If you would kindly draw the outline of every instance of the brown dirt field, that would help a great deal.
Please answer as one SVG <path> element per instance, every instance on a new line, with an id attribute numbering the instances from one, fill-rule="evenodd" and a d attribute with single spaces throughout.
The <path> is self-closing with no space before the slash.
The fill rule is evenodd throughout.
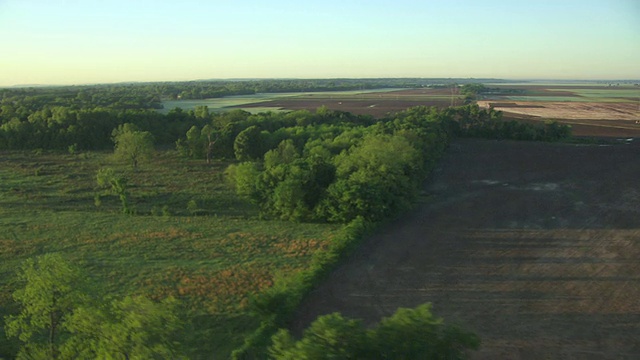
<path id="1" fill-rule="evenodd" d="M 359 251 L 333 273 L 303 303 L 291 328 L 298 332 L 319 315 L 338 311 L 349 317 L 360 318 L 370 325 L 393 313 L 399 307 L 413 307 L 425 302 L 433 302 L 435 314 L 481 335 L 482 348 L 472 354 L 472 359 L 636 359 L 640 351 L 640 172 L 640 143 L 610 146 L 557 144 L 464 139 L 453 143 L 433 178 L 424 188 L 430 199 L 397 221 L 385 227 L 362 245 Z"/>
<path id="2" fill-rule="evenodd" d="M 505 102 L 483 100 L 477 102 L 480 107 L 486 108 L 493 106 L 495 110 L 504 111 L 515 114 L 520 114 L 540 117 L 550 119 L 561 119 L 574 120 L 589 119 L 612 120 L 640 120 L 640 115 L 638 111 L 638 105 L 633 103 L 615 103 L 607 102 L 603 103 L 595 102 L 534 102 L 516 101 L 508 102 L 508 106 L 504 107 L 502 106 Z"/>
<path id="3" fill-rule="evenodd" d="M 610 138 L 640 138 L 640 125 L 631 120 L 626 121 L 622 120 L 610 120 L 604 121 L 596 119 L 574 120 L 555 119 L 561 123 L 566 124 L 571 126 L 573 135 L 579 137 Z M 546 120 L 538 117 L 530 116 L 519 114 L 512 114 L 505 111 L 503 119 L 508 120 L 515 120 L 529 123 L 540 124 Z"/>
<path id="4" fill-rule="evenodd" d="M 562 84 L 556 85 L 522 85 L 500 84 L 492 85 L 488 87 L 495 88 L 522 89 L 523 90 L 537 90 L 544 91 L 547 89 L 569 89 L 573 88 L 578 89 L 586 89 L 601 90 L 605 89 L 618 90 L 632 89 L 635 90 L 639 88 L 632 85 L 617 86 L 607 87 L 609 86 L 586 85 L 581 85 L 577 84 L 573 85 Z M 554 92 L 552 92 L 559 95 L 559 92 Z"/>

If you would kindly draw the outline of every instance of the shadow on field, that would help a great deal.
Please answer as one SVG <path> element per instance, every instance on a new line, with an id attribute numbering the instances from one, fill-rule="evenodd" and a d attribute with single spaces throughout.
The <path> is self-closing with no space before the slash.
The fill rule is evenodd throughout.
<path id="1" fill-rule="evenodd" d="M 298 332 L 319 315 L 338 311 L 349 317 L 362 318 L 370 325 L 393 313 L 398 307 L 411 307 L 432 301 L 436 315 L 477 333 L 483 340 L 482 348 L 471 357 L 478 359 L 531 359 L 552 358 L 575 359 L 632 359 L 640 353 L 640 189 L 640 146 L 592 146 L 501 141 L 459 140 L 452 145 L 440 168 L 426 188 L 430 200 L 367 240 L 356 254 L 328 278 L 304 303 L 291 327 Z"/>

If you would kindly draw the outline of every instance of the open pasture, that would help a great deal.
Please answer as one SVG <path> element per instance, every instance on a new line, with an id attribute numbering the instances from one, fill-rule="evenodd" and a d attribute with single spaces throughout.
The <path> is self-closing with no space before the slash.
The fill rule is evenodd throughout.
<path id="1" fill-rule="evenodd" d="M 324 249 L 336 229 L 334 225 L 312 224 L 298 224 L 290 222 L 259 220 L 253 207 L 239 200 L 223 181 L 222 172 L 226 164 L 220 161 L 208 166 L 204 161 L 184 160 L 173 151 L 159 152 L 153 160 L 136 171 L 112 162 L 107 153 L 92 152 L 77 155 L 37 152 L 0 152 L 0 319 L 16 309 L 10 295 L 19 286 L 15 274 L 21 262 L 30 257 L 50 252 L 60 252 L 72 262 L 81 265 L 105 292 L 113 295 L 140 294 L 156 299 L 172 296 L 180 300 L 186 313 L 187 327 L 183 341 L 190 359 L 226 358 L 259 323 L 247 311 L 248 297 L 271 286 L 276 274 L 296 272 L 306 267 L 313 253 Z M 137 215 L 121 215 L 119 199 L 112 195 L 104 196 L 99 207 L 95 203 L 97 169 L 106 166 L 113 167 L 127 174 L 129 197 Z M 7 341 L 0 328 L 0 357 Z"/>
<path id="2" fill-rule="evenodd" d="M 363 318 L 369 325 L 394 312 L 397 307 L 412 307 L 425 302 L 433 302 L 434 313 L 475 332 L 482 338 L 482 348 L 471 357 L 477 359 L 635 359 L 640 351 L 640 241 L 640 192 L 637 185 L 640 169 L 638 144 L 607 146 L 476 140 L 458 140 L 452 144 L 433 180 L 425 187 L 426 201 L 414 211 L 388 226 L 366 242 L 354 256 L 328 278 L 304 303 L 292 325 L 298 331 L 319 315 L 338 311 L 349 317 Z"/>

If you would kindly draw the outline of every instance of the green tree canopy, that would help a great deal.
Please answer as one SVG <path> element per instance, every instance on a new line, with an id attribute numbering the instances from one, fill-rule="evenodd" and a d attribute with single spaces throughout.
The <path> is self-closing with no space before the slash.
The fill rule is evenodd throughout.
<path id="1" fill-rule="evenodd" d="M 174 333 L 178 331 L 182 324 L 177 314 L 177 301 L 170 298 L 158 303 L 143 297 L 125 297 L 121 299 L 106 300 L 98 294 L 97 287 L 90 292 L 88 279 L 79 267 L 73 266 L 58 254 L 47 254 L 25 261 L 18 272 L 18 278 L 25 284 L 12 295 L 21 307 L 20 314 L 6 317 L 6 332 L 9 337 L 17 337 L 22 344 L 17 355 L 18 359 L 174 359 L 181 358 L 175 350 L 179 345 L 174 341 Z"/>
<path id="2" fill-rule="evenodd" d="M 181 328 L 182 323 L 176 314 L 176 299 L 170 298 L 158 303 L 141 296 L 132 297 L 128 296 L 121 299 L 116 299 L 107 304 L 97 307 L 82 307 L 77 309 L 69 320 L 68 329 L 75 337 L 67 347 L 66 352 L 76 358 L 125 360 L 126 359 L 177 359 L 180 355 L 174 350 L 178 345 L 173 340 L 173 334 Z"/>
<path id="3" fill-rule="evenodd" d="M 14 292 L 13 298 L 22 307 L 19 315 L 6 317 L 6 331 L 8 336 L 17 338 L 24 344 L 18 355 L 19 358 L 44 358 L 55 359 L 59 357 L 61 348 L 69 339 L 68 333 L 65 326 L 68 319 L 76 307 L 86 302 L 88 298 L 83 292 L 86 279 L 78 268 L 72 266 L 58 254 L 47 254 L 36 258 L 25 260 L 18 273 L 18 278 L 26 285 Z"/>
<path id="4" fill-rule="evenodd" d="M 154 152 L 153 137 L 150 132 L 136 130 L 136 127 L 131 124 L 124 124 L 113 131 L 113 140 L 115 144 L 114 154 L 114 158 L 118 160 L 129 162 L 135 170 L 137 168 L 140 161 L 149 159 Z"/>
<path id="5" fill-rule="evenodd" d="M 249 161 L 261 158 L 263 153 L 263 143 L 261 135 L 261 130 L 255 125 L 247 128 L 238 134 L 234 142 L 234 148 L 236 159 L 240 161 Z"/>
<path id="6" fill-rule="evenodd" d="M 468 350 L 478 348 L 481 342 L 476 335 L 445 324 L 441 318 L 435 318 L 431 312 L 431 304 L 424 304 L 412 309 L 400 308 L 391 317 L 383 319 L 379 325 L 369 330 L 365 329 L 360 321 L 343 318 L 339 313 L 318 317 L 303 334 L 302 339 L 296 340 L 288 330 L 281 329 L 272 338 L 272 344 L 268 351 L 271 358 L 280 360 L 307 359 L 408 359 L 438 360 L 442 359 L 461 360 L 467 358 Z"/>

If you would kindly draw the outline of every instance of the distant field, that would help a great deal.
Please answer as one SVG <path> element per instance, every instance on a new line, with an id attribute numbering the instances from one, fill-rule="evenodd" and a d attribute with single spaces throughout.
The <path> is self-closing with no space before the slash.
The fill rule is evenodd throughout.
<path id="1" fill-rule="evenodd" d="M 238 108 L 255 113 L 265 111 L 277 111 L 281 110 L 279 106 L 272 106 L 268 104 L 262 106 L 256 105 L 271 101 L 292 98 L 303 98 L 316 96 L 329 98 L 359 96 L 381 92 L 386 92 L 395 90 L 397 89 L 385 89 L 358 90 L 346 91 L 316 92 L 271 93 L 263 93 L 248 95 L 229 96 L 221 98 L 216 98 L 197 100 L 171 100 L 163 101 L 164 108 L 160 111 L 167 114 L 173 108 L 179 107 L 185 110 L 192 110 L 199 106 L 208 106 L 210 111 L 218 112 L 221 111 L 228 111 L 235 108 Z"/>
<path id="2" fill-rule="evenodd" d="M 222 178 L 224 163 L 207 164 L 203 161 L 192 161 L 178 158 L 174 151 L 158 153 L 152 164 L 144 165 L 136 173 L 112 163 L 106 153 L 88 153 L 77 155 L 48 153 L 0 152 L 0 314 L 0 320 L 15 308 L 10 294 L 18 287 L 15 273 L 22 261 L 33 256 L 49 252 L 59 252 L 81 266 L 101 285 L 112 294 L 144 294 L 155 299 L 173 296 L 181 300 L 189 315 L 184 341 L 189 349 L 189 359 L 227 358 L 230 351 L 241 344 L 245 335 L 255 330 L 258 322 L 247 313 L 248 296 L 271 286 L 275 274 L 295 272 L 306 267 L 313 253 L 324 248 L 337 227 L 330 225 L 258 220 L 254 207 L 239 200 L 225 184 Z M 134 216 L 122 215 L 116 196 L 106 196 L 98 208 L 94 203 L 96 170 L 103 166 L 119 167 L 129 175 L 130 195 L 138 214 Z M 0 327 L 0 355 L 6 341 Z M 189 201 L 195 201 L 196 207 L 188 208 Z"/>
<path id="3" fill-rule="evenodd" d="M 427 88 L 423 89 L 406 89 L 402 90 L 382 89 L 375 92 L 365 92 L 337 93 L 333 92 L 313 93 L 279 99 L 274 99 L 253 104 L 246 104 L 242 106 L 235 106 L 247 109 L 254 107 L 271 107 L 286 110 L 314 110 L 322 106 L 332 110 L 338 110 L 379 117 L 415 106 L 434 106 L 442 108 L 452 105 L 456 106 L 464 103 L 463 99 L 455 88 L 453 94 L 451 88 L 436 89 Z"/>
<path id="4" fill-rule="evenodd" d="M 603 84 L 552 83 L 546 84 L 535 83 L 507 84 L 501 83 L 487 86 L 519 92 L 518 94 L 506 92 L 502 95 L 481 95 L 477 103 L 482 107 L 492 106 L 496 109 L 504 112 L 505 118 L 529 121 L 541 121 L 551 118 L 574 126 L 574 134 L 585 136 L 623 136 L 640 137 L 640 124 L 635 123 L 640 120 L 640 88 L 631 85 L 621 86 L 610 86 Z M 415 106 L 435 106 L 440 108 L 463 105 L 465 101 L 456 88 L 426 88 L 422 89 L 384 89 L 361 91 L 261 94 L 201 100 L 166 101 L 164 112 L 176 106 L 186 109 L 192 109 L 199 105 L 207 105 L 213 111 L 227 111 L 233 109 L 241 109 L 255 113 L 269 111 L 314 110 L 322 106 L 332 109 L 380 117 Z"/>
<path id="5" fill-rule="evenodd" d="M 553 119 L 571 125 L 573 129 L 574 135 L 587 136 L 640 137 L 640 87 L 634 86 L 613 86 L 593 84 L 537 84 L 533 85 L 515 84 L 511 85 L 499 84 L 496 88 L 520 92 L 521 94 L 513 95 L 505 91 L 504 95 L 489 94 L 481 96 L 478 105 L 486 108 L 491 107 L 504 113 L 505 118 L 529 121 L 542 121 L 548 119 Z"/>

